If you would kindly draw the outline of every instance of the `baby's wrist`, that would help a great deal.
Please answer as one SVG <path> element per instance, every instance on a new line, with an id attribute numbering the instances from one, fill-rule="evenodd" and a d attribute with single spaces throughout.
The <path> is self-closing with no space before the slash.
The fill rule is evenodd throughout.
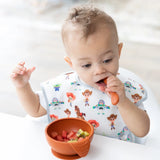
<path id="1" fill-rule="evenodd" d="M 16 90 L 22 90 L 27 88 L 31 86 L 30 85 L 28 81 L 26 84 L 18 86 L 16 86 Z"/>
<path id="2" fill-rule="evenodd" d="M 119 103 L 118 102 L 117 106 L 120 107 L 122 106 L 122 107 L 126 104 L 127 104 L 129 99 L 125 96 L 122 98 L 120 98 Z"/>

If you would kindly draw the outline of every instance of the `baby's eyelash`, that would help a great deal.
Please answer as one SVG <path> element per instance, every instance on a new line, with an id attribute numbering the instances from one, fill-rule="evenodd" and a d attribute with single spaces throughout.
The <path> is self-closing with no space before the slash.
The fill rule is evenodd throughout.
<path id="1" fill-rule="evenodd" d="M 87 65 L 82 65 L 83 68 L 88 68 L 92 65 L 90 64 L 85 64 Z"/>
<path id="2" fill-rule="evenodd" d="M 107 59 L 103 61 L 103 63 L 107 63 L 111 61 L 113 59 Z"/>

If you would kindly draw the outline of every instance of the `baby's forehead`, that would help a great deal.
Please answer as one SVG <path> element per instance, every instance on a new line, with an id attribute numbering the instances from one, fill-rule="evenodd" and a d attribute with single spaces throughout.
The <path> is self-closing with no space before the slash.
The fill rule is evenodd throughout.
<path id="1" fill-rule="evenodd" d="M 64 31 L 62 35 L 62 37 L 65 37 L 71 34 L 77 33 L 78 34 L 82 34 L 83 33 L 83 29 L 80 25 L 71 23 L 67 23 L 63 25 L 63 29 Z"/>
<path id="2" fill-rule="evenodd" d="M 79 58 L 83 58 L 84 60 L 83 56 L 86 57 L 86 55 L 97 55 L 102 58 L 102 54 L 107 52 L 109 50 L 113 50 L 118 43 L 117 44 L 117 39 L 114 32 L 112 33 L 110 29 L 106 28 L 103 28 L 99 29 L 95 32 L 89 35 L 87 38 L 83 37 L 83 33 L 81 31 L 79 27 L 79 29 L 75 28 L 77 29 L 69 30 L 68 34 L 65 39 L 65 49 L 68 55 L 72 57 L 73 55 L 74 57 L 78 55 Z M 110 53 L 107 54 L 110 55 Z"/>

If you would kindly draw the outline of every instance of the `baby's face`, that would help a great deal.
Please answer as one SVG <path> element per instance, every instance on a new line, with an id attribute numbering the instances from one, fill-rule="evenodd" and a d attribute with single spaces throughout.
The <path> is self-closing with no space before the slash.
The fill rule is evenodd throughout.
<path id="1" fill-rule="evenodd" d="M 87 39 L 81 38 L 81 34 L 77 31 L 73 32 L 71 32 L 67 40 L 66 50 L 71 61 L 71 67 L 76 71 L 79 76 L 80 79 L 89 85 L 93 87 L 98 89 L 98 82 L 102 80 L 111 75 L 116 75 L 119 68 L 119 62 L 120 50 L 121 50 L 115 37 L 113 32 L 108 29 L 104 28 L 106 29 L 102 29 L 95 33 L 89 36 Z"/>

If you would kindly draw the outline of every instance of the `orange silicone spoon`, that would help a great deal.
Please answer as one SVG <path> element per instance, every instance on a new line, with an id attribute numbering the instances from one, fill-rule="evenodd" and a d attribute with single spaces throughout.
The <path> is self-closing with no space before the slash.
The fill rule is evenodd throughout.
<path id="1" fill-rule="evenodd" d="M 118 104 L 119 100 L 119 97 L 117 93 L 113 92 L 109 92 L 109 93 L 111 96 L 111 101 L 113 105 L 114 105 Z M 107 79 L 105 79 L 104 82 L 107 86 Z"/>

